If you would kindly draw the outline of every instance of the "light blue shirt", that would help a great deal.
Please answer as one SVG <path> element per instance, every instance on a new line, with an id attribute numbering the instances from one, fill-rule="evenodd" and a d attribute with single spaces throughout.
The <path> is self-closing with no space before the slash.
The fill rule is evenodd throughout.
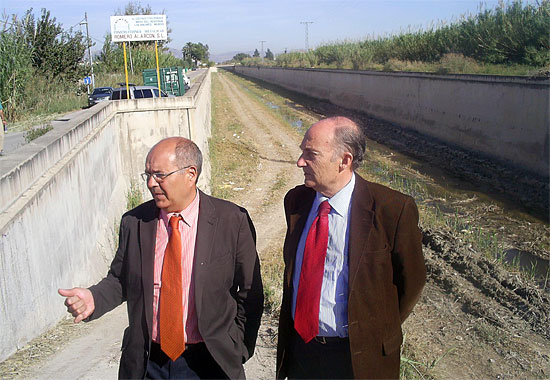
<path id="1" fill-rule="evenodd" d="M 349 230 L 349 219 L 351 207 L 351 199 L 355 184 L 355 175 L 353 174 L 350 182 L 330 199 L 317 192 L 297 248 L 294 274 L 293 279 L 293 289 L 291 311 L 294 319 L 297 294 L 306 239 L 310 228 L 317 214 L 320 203 L 328 199 L 331 209 L 328 216 L 329 230 L 329 237 L 321 291 L 319 317 L 319 336 L 342 337 L 348 337 L 348 321 L 347 316 L 349 267 L 348 262 Z"/>

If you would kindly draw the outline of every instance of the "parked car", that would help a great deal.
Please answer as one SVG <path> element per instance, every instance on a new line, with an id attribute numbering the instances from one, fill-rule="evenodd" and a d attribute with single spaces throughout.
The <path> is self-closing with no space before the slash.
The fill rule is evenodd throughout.
<path id="1" fill-rule="evenodd" d="M 140 86 L 130 85 L 129 88 L 130 95 L 130 99 L 151 98 L 159 98 L 159 91 L 158 87 L 150 86 Z M 127 91 L 126 86 L 113 89 L 110 99 L 115 100 L 127 99 Z M 173 97 L 173 95 L 166 94 L 162 89 L 160 92 L 160 97 Z"/>
<path id="2" fill-rule="evenodd" d="M 98 87 L 93 90 L 93 91 L 88 97 L 88 106 L 92 106 L 100 102 L 107 100 L 109 100 L 113 89 L 112 87 Z"/>

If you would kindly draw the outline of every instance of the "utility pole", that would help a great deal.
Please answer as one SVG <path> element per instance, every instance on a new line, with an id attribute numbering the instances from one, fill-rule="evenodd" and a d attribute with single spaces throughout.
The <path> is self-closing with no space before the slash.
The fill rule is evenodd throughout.
<path id="1" fill-rule="evenodd" d="M 308 25 L 314 23 L 311 21 L 302 21 L 304 22 L 300 22 L 300 24 L 304 24 L 305 26 L 305 47 L 307 53 L 309 50 L 308 33 Z"/>
<path id="2" fill-rule="evenodd" d="M 261 59 L 263 63 L 264 60 L 264 43 L 268 41 L 259 41 L 261 44 Z"/>
<path id="3" fill-rule="evenodd" d="M 134 75 L 134 71 L 132 58 L 131 47 L 130 41 L 128 41 L 129 53 L 130 63 L 132 75 Z"/>
<path id="4" fill-rule="evenodd" d="M 93 61 L 91 51 L 91 45 L 89 35 L 87 12 L 85 12 L 85 20 L 80 22 L 80 25 L 85 24 L 86 26 L 86 33 L 87 41 L 88 51 L 90 66 L 92 82 L 92 87 L 95 88 L 95 79 L 93 71 Z M 88 93 L 90 92 L 89 89 L 89 84 L 88 87 Z"/>

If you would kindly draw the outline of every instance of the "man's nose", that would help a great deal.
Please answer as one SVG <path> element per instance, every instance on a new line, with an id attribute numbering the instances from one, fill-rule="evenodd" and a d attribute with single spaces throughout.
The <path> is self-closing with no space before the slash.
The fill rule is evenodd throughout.
<path id="1" fill-rule="evenodd" d="M 147 180 L 147 186 L 150 188 L 154 188 L 152 187 L 158 186 L 158 182 L 156 180 L 153 175 L 150 175 Z"/>
<path id="2" fill-rule="evenodd" d="M 300 155 L 299 159 L 297 160 L 296 165 L 301 168 L 301 167 L 305 167 L 306 165 L 304 158 L 303 160 L 303 155 Z"/>

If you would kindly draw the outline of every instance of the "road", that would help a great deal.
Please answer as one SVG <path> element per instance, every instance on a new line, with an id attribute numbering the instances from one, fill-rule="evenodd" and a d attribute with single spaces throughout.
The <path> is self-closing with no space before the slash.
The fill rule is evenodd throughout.
<path id="1" fill-rule="evenodd" d="M 25 132 L 10 132 L 8 124 L 8 131 L 5 135 L 3 151 L 3 155 L 7 156 L 11 153 L 27 143 L 25 140 Z M 88 109 L 84 107 L 84 109 L 73 111 L 66 114 L 58 118 L 51 121 L 51 125 L 54 129 L 73 119 L 78 117 Z M 191 88 L 193 85 L 193 78 L 194 78 L 203 73 L 206 69 L 201 69 L 194 71 L 190 71 L 186 74 L 191 80 Z M 35 128 L 40 126 L 38 124 Z"/>

